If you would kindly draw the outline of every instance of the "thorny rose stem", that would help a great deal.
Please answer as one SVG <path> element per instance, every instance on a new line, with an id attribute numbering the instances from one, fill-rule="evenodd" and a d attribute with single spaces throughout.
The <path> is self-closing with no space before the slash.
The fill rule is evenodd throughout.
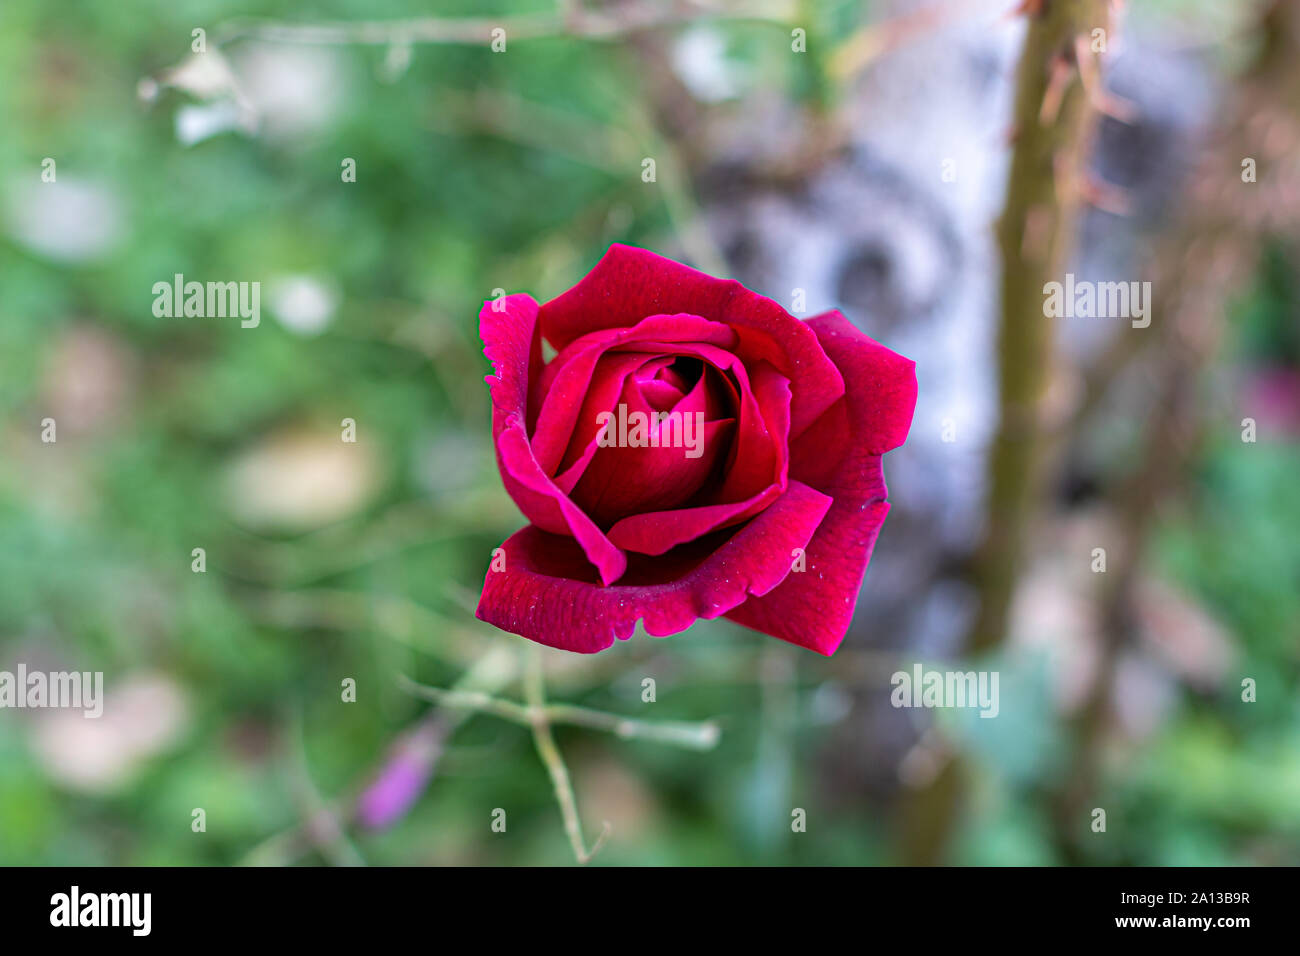
<path id="1" fill-rule="evenodd" d="M 1110 0 L 1025 0 L 1020 9 L 1030 19 L 1017 74 L 1012 133 L 1014 139 L 1004 209 L 996 230 L 1002 260 L 1001 317 L 998 333 L 999 425 L 988 457 L 986 531 L 971 567 L 980 605 L 966 644 L 970 653 L 986 652 L 1003 642 L 1024 540 L 1037 497 L 1045 399 L 1052 370 L 1055 324 L 1044 314 L 1042 289 L 1065 265 L 1080 205 L 1097 191 L 1086 170 L 1100 93 L 1095 56 L 1087 45 L 1094 29 L 1110 30 Z M 940 862 L 963 800 L 963 770 L 955 758 L 948 761 L 928 786 L 906 801 L 902 816 L 901 855 L 910 865 Z"/>

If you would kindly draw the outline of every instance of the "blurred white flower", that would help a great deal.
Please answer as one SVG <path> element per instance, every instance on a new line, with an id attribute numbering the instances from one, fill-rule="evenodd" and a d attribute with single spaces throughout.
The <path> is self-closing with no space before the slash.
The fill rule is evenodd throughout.
<path id="1" fill-rule="evenodd" d="M 274 140 L 289 141 L 326 126 L 337 114 L 347 87 L 339 72 L 339 57 L 333 51 L 251 43 L 242 45 L 229 60 L 216 47 L 189 56 L 176 66 L 141 80 L 136 91 L 144 102 L 154 102 L 165 88 L 174 88 L 201 102 L 179 107 L 175 119 L 176 138 L 186 146 L 230 130 L 263 134 Z"/>
<path id="2" fill-rule="evenodd" d="M 237 131 L 251 134 L 257 130 L 253 115 L 231 100 L 220 100 L 200 105 L 183 105 L 177 111 L 174 121 L 176 138 L 183 146 L 190 146 L 224 132 Z"/>
<path id="3" fill-rule="evenodd" d="M 240 88 L 257 114 L 261 131 L 270 139 L 290 140 L 327 126 L 339 112 L 346 88 L 340 70 L 338 54 L 327 49 L 301 48 L 251 43 L 241 47 L 234 59 L 234 68 Z"/>
<path id="4" fill-rule="evenodd" d="M 316 335 L 325 329 L 333 318 L 339 302 L 339 296 L 333 285 L 325 280 L 307 275 L 291 275 L 278 278 L 271 282 L 268 291 L 271 310 L 276 319 L 286 328 L 301 335 Z"/>
<path id="5" fill-rule="evenodd" d="M 744 79 L 744 71 L 741 65 L 726 56 L 726 37 L 714 27 L 697 27 L 686 31 L 679 38 L 673 49 L 673 66 L 680 79 L 695 97 L 706 102 L 716 102 L 734 98 L 740 94 Z"/>
<path id="6" fill-rule="evenodd" d="M 202 102 L 180 106 L 175 116 L 174 125 L 177 139 L 182 145 L 190 146 L 224 132 L 239 131 L 251 134 L 257 131 L 257 115 L 242 90 L 229 62 L 218 49 L 212 48 L 205 52 L 192 54 L 179 64 L 154 76 L 142 78 L 137 87 L 137 92 L 142 101 L 153 103 L 164 88 L 174 88 Z"/>
<path id="7" fill-rule="evenodd" d="M 123 236 L 124 212 L 109 186 L 73 177 L 60 172 L 57 182 L 43 182 L 35 174 L 11 181 L 6 197 L 5 220 L 6 230 L 17 242 L 46 257 L 63 262 L 78 262 L 100 258 L 111 250 Z"/>

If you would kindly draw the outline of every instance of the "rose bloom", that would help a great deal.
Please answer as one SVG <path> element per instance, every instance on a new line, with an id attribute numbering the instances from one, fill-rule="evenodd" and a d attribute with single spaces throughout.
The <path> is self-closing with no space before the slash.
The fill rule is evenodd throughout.
<path id="1" fill-rule="evenodd" d="M 531 524 L 508 538 L 491 562 L 476 615 L 487 623 L 547 645 L 589 654 L 631 637 L 638 619 L 651 636 L 667 636 L 718 616 L 826 655 L 834 653 L 850 624 L 872 549 L 888 510 L 880 456 L 905 441 L 917 397 L 914 364 L 863 335 L 836 310 L 802 321 L 734 281 L 717 279 L 641 249 L 615 244 L 588 275 L 569 291 L 542 305 L 524 293 L 487 301 L 480 315 L 480 333 L 495 374 L 489 376 L 495 450 L 505 488 Z M 557 353 L 545 361 L 543 338 Z"/>

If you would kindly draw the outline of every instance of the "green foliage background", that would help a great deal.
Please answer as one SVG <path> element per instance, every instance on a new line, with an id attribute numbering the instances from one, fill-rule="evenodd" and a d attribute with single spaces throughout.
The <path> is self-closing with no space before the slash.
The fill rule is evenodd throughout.
<path id="1" fill-rule="evenodd" d="M 182 92 L 141 103 L 137 82 L 185 57 L 191 30 L 247 14 L 294 20 L 480 14 L 479 4 L 390 0 L 256 3 L 7 0 L 0 9 L 0 182 L 39 176 L 42 157 L 56 157 L 59 175 L 103 182 L 123 208 L 124 236 L 107 255 L 90 263 L 60 264 L 4 237 L 0 254 L 0 668 L 33 651 L 114 682 L 134 673 L 164 673 L 182 690 L 190 714 L 181 737 L 106 793 L 69 788 L 41 760 L 31 715 L 0 711 L 0 864 L 233 864 L 302 819 L 304 780 L 326 797 L 350 792 L 378 767 L 391 740 L 427 707 L 395 686 L 397 672 L 446 687 L 486 648 L 513 642 L 471 615 L 488 555 L 522 520 L 500 487 L 487 438 L 489 412 L 476 326 L 477 306 L 498 287 L 548 298 L 571 285 L 612 240 L 650 245 L 674 224 L 659 195 L 592 159 L 647 140 L 640 75 L 616 46 L 560 38 L 518 43 L 505 61 L 480 48 L 418 47 L 400 79 L 381 80 L 384 47 L 341 48 L 341 109 L 326 127 L 285 143 L 228 134 L 185 148 L 172 128 Z M 553 695 L 633 717 L 722 721 L 721 745 L 705 755 L 578 730 L 561 730 L 589 840 L 606 818 L 615 830 L 597 863 L 888 863 L 895 794 L 857 793 L 837 785 L 826 704 L 847 682 L 839 666 L 720 623 L 699 623 L 687 637 L 616 645 L 597 664 L 556 661 Z M 1241 657 L 1215 692 L 1178 691 L 1173 715 L 1139 751 L 1117 753 L 1107 780 L 1110 839 L 1097 841 L 1096 863 L 1295 862 L 1300 856 L 1300 534 L 1300 453 L 1294 443 L 1265 439 L 1246 454 L 1229 431 L 1199 462 L 1192 498 L 1170 514 L 1160 535 L 1160 566 L 1227 626 Z M 391 831 L 353 836 L 370 864 L 553 863 L 571 860 L 549 782 L 525 729 L 480 715 L 457 733 L 427 793 Z M 312 532 L 250 530 L 233 519 L 222 484 L 242 450 L 286 432 L 332 435 L 346 416 L 358 421 L 359 446 L 380 476 L 361 507 Z M 960 825 L 959 863 L 1056 863 L 1040 793 L 1064 768 L 1050 759 L 1054 716 L 1048 705 L 959 735 L 981 768 L 978 800 Z M 295 272 L 331 276 L 342 294 L 337 317 L 319 337 L 297 335 L 266 314 L 255 333 L 230 320 L 155 319 L 148 289 L 177 272 L 196 278 L 266 279 Z M 131 357 L 132 395 L 119 417 L 46 446 L 36 440 L 51 392 L 52 363 L 69 336 L 89 325 Z M 561 111 L 598 139 L 549 150 L 487 134 L 464 122 L 466 97 L 479 88 L 518 95 Z M 1266 271 L 1241 308 L 1235 366 L 1246 365 L 1295 322 L 1298 290 L 1287 269 Z M 732 26 L 737 48 L 759 58 L 768 26 Z M 840 2 L 811 15 L 829 31 L 852 12 Z M 807 92 L 808 77 L 772 65 L 773 82 Z M 1237 673 L 1258 681 L 1259 703 L 1242 706 Z M 790 807 L 808 810 L 808 833 L 790 833 Z M 340 702 L 341 678 L 357 679 L 359 702 Z M 343 156 L 357 159 L 357 183 L 340 184 Z M 658 702 L 641 702 L 643 675 L 657 677 Z M 191 573 L 191 548 L 206 548 L 208 573 Z M 508 833 L 490 832 L 495 807 L 508 810 Z M 1022 685 L 1042 697 L 1042 677 L 1026 667 Z M 206 809 L 207 832 L 190 832 L 193 807 Z"/>

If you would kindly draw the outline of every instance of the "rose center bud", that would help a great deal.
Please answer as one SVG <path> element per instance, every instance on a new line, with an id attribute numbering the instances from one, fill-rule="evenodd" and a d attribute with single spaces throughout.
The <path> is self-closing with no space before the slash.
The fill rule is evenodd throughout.
<path id="1" fill-rule="evenodd" d="M 597 524 L 606 528 L 627 516 L 687 507 L 727 458 L 734 430 L 734 389 L 724 373 L 694 356 L 651 355 L 624 377 L 615 402 L 604 406 L 593 416 L 597 440 L 594 454 L 570 496 Z M 592 378 L 594 386 L 604 370 L 612 375 L 625 366 L 629 354 L 611 351 Z"/>
<path id="2" fill-rule="evenodd" d="M 634 373 L 633 377 L 648 405 L 656 411 L 671 411 L 689 392 L 702 375 L 703 363 L 698 359 L 677 356 L 670 364 L 654 369 L 655 363 L 648 363 Z"/>

